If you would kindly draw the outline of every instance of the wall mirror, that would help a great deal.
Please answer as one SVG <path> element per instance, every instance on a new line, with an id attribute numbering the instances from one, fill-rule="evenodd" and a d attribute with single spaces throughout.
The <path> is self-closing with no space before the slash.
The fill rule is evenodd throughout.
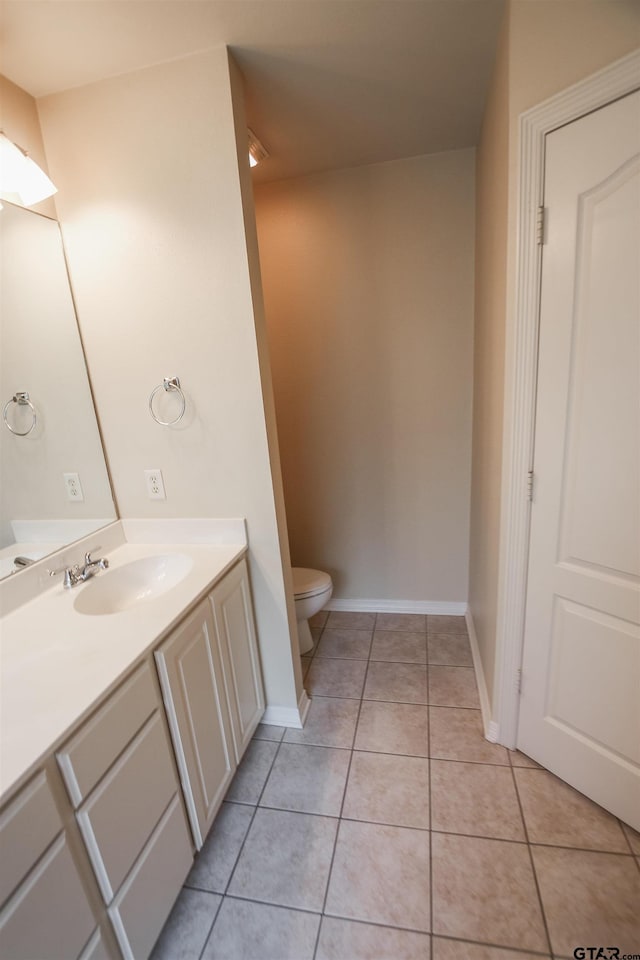
<path id="1" fill-rule="evenodd" d="M 3 201 L 0 216 L 0 407 L 0 578 L 15 574 L 29 564 L 117 519 L 69 282 L 58 221 Z"/>

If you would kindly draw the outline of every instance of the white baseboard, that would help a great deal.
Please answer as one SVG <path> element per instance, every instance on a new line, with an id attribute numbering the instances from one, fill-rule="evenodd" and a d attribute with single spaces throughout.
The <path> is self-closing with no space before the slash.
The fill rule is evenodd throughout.
<path id="1" fill-rule="evenodd" d="M 281 726 L 302 729 L 310 706 L 311 702 L 305 690 L 303 689 L 299 699 L 297 708 L 273 706 L 267 706 L 264 714 L 261 719 L 261 723 L 269 725 Z"/>
<path id="2" fill-rule="evenodd" d="M 485 738 L 492 743 L 498 742 L 499 731 L 498 724 L 491 719 L 491 709 L 482 662 L 480 655 L 477 636 L 472 616 L 467 608 L 465 616 L 472 654 L 478 689 Z"/>
<path id="3" fill-rule="evenodd" d="M 339 599 L 333 598 L 326 605 L 324 609 L 335 611 L 353 612 L 406 613 L 464 616 L 467 609 L 467 602 L 441 601 L 423 601 L 368 599 Z"/>

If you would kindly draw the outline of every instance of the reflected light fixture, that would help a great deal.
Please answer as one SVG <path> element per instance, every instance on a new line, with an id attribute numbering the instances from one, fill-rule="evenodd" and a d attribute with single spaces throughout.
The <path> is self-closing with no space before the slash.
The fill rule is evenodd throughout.
<path id="1" fill-rule="evenodd" d="M 269 153 L 250 128 L 248 128 L 249 158 L 250 167 L 254 167 L 261 161 L 265 159 L 269 156 Z"/>
<path id="2" fill-rule="evenodd" d="M 39 166 L 29 157 L 26 151 L 7 137 L 4 132 L 0 130 L 0 197 L 26 207 L 33 205 L 55 194 L 57 189 L 49 178 Z"/>

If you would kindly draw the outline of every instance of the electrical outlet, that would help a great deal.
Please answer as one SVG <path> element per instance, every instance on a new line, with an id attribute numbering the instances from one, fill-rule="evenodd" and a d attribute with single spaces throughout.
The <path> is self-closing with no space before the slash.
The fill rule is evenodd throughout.
<path id="1" fill-rule="evenodd" d="M 146 481 L 147 491 L 149 499 L 165 500 L 166 496 L 161 469 L 150 469 L 144 471 Z"/>
<path id="2" fill-rule="evenodd" d="M 83 492 L 78 473 L 64 473 L 63 475 L 67 498 L 70 502 L 84 502 L 84 497 Z"/>

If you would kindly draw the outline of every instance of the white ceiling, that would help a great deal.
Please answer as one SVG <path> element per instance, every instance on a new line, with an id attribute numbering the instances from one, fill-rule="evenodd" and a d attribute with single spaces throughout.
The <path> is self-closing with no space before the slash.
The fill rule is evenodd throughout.
<path id="1" fill-rule="evenodd" d="M 477 141 L 504 0 L 2 0 L 0 58 L 4 75 L 36 97 L 88 83 L 218 45 L 229 44 L 246 78 L 248 122 L 272 155 L 254 173 L 255 179 L 278 179 L 323 170 L 473 146 Z"/>

